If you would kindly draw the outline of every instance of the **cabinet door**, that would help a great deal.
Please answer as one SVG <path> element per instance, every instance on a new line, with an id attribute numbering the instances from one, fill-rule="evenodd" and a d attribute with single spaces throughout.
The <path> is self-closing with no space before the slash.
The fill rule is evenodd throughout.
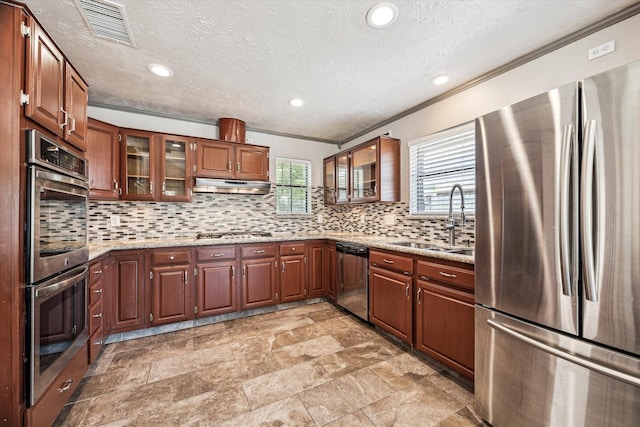
<path id="1" fill-rule="evenodd" d="M 289 302 L 304 299 L 306 295 L 306 278 L 307 274 L 306 265 L 306 255 L 295 255 L 293 256 L 280 257 L 281 271 L 280 289 L 281 297 L 281 302 Z"/>
<path id="2" fill-rule="evenodd" d="M 374 267 L 370 267 L 369 298 L 370 321 L 390 333 L 407 343 L 412 345 L 412 277 L 388 271 Z"/>
<path id="3" fill-rule="evenodd" d="M 310 243 L 309 246 L 308 259 L 308 263 L 307 267 L 308 271 L 308 297 L 324 297 L 326 294 L 326 287 L 324 269 L 324 243 Z"/>
<path id="4" fill-rule="evenodd" d="M 139 329 L 145 327 L 147 318 L 145 310 L 146 304 L 145 278 L 144 265 L 144 254 L 139 254 L 130 253 L 128 254 L 114 255 L 114 271 L 112 275 L 113 280 L 110 284 L 109 292 L 110 318 L 111 332 L 122 332 L 130 330 Z"/>
<path id="5" fill-rule="evenodd" d="M 123 187 L 122 199 L 137 200 L 154 200 L 154 184 L 153 179 L 155 171 L 155 162 L 152 160 L 155 154 L 152 149 L 153 135 L 148 132 L 140 131 L 122 130 L 121 171 L 123 178 L 120 183 Z"/>
<path id="6" fill-rule="evenodd" d="M 65 98 L 64 107 L 67 114 L 67 124 L 64 129 L 64 138 L 70 143 L 83 151 L 87 151 L 87 117 L 88 89 L 87 85 L 69 63 L 66 63 L 65 70 Z"/>
<path id="7" fill-rule="evenodd" d="M 327 295 L 331 300 L 336 301 L 337 297 L 336 280 L 336 273 L 337 255 L 336 251 L 335 242 L 329 242 L 325 247 L 324 270 L 325 279 L 327 286 Z"/>
<path id="8" fill-rule="evenodd" d="M 88 147 L 86 154 L 89 166 L 88 170 L 89 174 L 90 198 L 96 200 L 117 200 L 119 197 L 119 131 L 117 127 L 92 119 L 88 119 L 87 141 Z"/>
<path id="9" fill-rule="evenodd" d="M 349 184 L 350 180 L 349 173 L 349 158 L 348 153 L 343 153 L 336 156 L 336 203 L 347 203 L 349 200 Z"/>
<path id="10" fill-rule="evenodd" d="M 421 280 L 416 280 L 416 349 L 430 356 L 469 378 L 473 380 L 474 362 L 474 303 L 472 294 Z"/>
<path id="11" fill-rule="evenodd" d="M 197 266 L 198 289 L 197 294 L 197 316 L 202 317 L 238 311 L 238 294 L 236 284 L 236 264 L 235 260 L 200 263 Z"/>
<path id="12" fill-rule="evenodd" d="M 30 99 L 25 109 L 25 115 L 29 117 L 57 135 L 63 137 L 63 131 L 62 127 L 63 121 L 64 69 L 65 63 L 63 55 L 36 22 L 32 20 L 31 30 L 32 34 L 29 46 L 30 51 L 27 57 L 27 78 L 28 92 Z"/>
<path id="13" fill-rule="evenodd" d="M 378 198 L 378 183 L 377 179 L 378 173 L 378 145 L 377 141 L 355 149 L 350 152 L 351 168 L 351 202 L 359 202 L 376 201 Z"/>
<path id="14" fill-rule="evenodd" d="M 324 196 L 324 201 L 325 205 L 332 205 L 336 203 L 336 157 L 331 157 L 323 160 L 324 171 L 323 176 Z"/>
<path id="15" fill-rule="evenodd" d="M 244 310 L 259 307 L 277 304 L 278 300 L 278 286 L 277 263 L 275 256 L 268 258 L 261 258 L 242 261 L 242 282 L 241 290 L 242 294 L 241 309 Z"/>
<path id="16" fill-rule="evenodd" d="M 265 147 L 248 145 L 236 145 L 235 152 L 236 172 L 235 177 L 239 179 L 256 180 L 260 180 L 265 181 L 269 179 L 269 148 Z"/>
<path id="17" fill-rule="evenodd" d="M 213 141 L 197 140 L 196 157 L 196 176 L 200 177 L 219 178 L 233 178 L 235 170 L 235 156 L 234 145 L 227 142 Z"/>
<path id="18" fill-rule="evenodd" d="M 192 141 L 188 138 L 174 136 L 164 135 L 160 138 L 162 147 L 160 155 L 160 169 L 161 185 L 160 200 L 171 201 L 191 201 L 191 167 L 192 163 L 190 146 Z"/>
<path id="19" fill-rule="evenodd" d="M 153 301 L 151 315 L 152 313 L 151 321 L 153 325 L 157 325 L 182 321 L 191 319 L 194 308 L 191 302 L 191 298 L 189 274 L 190 269 L 188 265 L 176 266 L 156 267 L 151 270 L 152 274 L 151 283 L 152 295 Z"/>

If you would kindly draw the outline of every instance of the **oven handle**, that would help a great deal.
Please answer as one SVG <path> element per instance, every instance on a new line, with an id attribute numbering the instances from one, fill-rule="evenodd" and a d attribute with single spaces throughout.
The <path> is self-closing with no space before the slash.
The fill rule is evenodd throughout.
<path id="1" fill-rule="evenodd" d="M 79 281 L 88 271 L 88 266 L 84 265 L 76 268 L 63 275 L 40 285 L 36 286 L 35 293 L 35 298 L 48 298 L 70 287 Z"/>
<path id="2" fill-rule="evenodd" d="M 74 178 L 57 173 L 51 172 L 41 169 L 35 169 L 36 178 L 44 179 L 55 182 L 58 182 L 80 188 L 84 191 L 89 191 L 89 186 L 87 182 Z"/>

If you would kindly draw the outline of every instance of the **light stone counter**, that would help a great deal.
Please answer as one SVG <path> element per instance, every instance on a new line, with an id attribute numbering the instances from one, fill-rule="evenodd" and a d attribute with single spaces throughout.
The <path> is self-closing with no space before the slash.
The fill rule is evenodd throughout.
<path id="1" fill-rule="evenodd" d="M 90 243 L 90 261 L 113 250 L 123 250 L 180 247 L 254 243 L 277 242 L 303 240 L 312 240 L 325 239 L 362 244 L 369 247 L 422 256 L 426 256 L 469 264 L 474 264 L 474 256 L 464 255 L 438 251 L 434 250 L 405 247 L 391 244 L 393 242 L 405 242 L 412 241 L 419 242 L 419 240 L 394 237 L 375 236 L 355 233 L 274 233 L 274 237 L 260 237 L 240 239 L 236 238 L 228 239 L 221 238 L 217 239 L 176 238 L 164 239 L 111 241 L 95 242 Z M 465 247 L 455 247 L 459 249 L 470 249 Z"/>

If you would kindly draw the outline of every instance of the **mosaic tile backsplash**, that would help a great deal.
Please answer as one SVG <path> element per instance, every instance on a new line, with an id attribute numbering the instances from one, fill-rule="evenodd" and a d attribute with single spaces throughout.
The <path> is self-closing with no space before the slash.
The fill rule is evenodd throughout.
<path id="1" fill-rule="evenodd" d="M 191 203 L 140 202 L 122 201 L 90 201 L 89 237 L 91 241 L 97 241 L 194 237 L 198 232 L 239 231 L 255 230 L 275 232 L 305 233 L 314 232 L 348 232 L 402 238 L 416 238 L 435 243 L 448 243 L 448 232 L 444 228 L 445 218 L 409 217 L 409 202 L 379 203 L 356 205 L 324 206 L 322 187 L 314 187 L 312 191 L 312 215 L 276 215 L 275 210 L 275 190 L 264 196 L 252 195 L 195 194 Z M 456 232 L 458 245 L 466 244 L 467 239 L 472 247 L 474 243 L 474 220 L 468 220 L 466 226 L 458 226 Z M 120 226 L 110 227 L 111 215 L 120 215 Z M 394 215 L 394 225 L 385 225 L 385 216 Z M 322 215 L 323 223 L 318 223 L 318 215 Z"/>

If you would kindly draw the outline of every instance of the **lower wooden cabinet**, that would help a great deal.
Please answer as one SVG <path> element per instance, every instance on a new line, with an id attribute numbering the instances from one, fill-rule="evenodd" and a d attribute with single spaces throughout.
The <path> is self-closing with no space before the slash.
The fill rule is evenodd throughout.
<path id="1" fill-rule="evenodd" d="M 335 242 L 328 242 L 324 248 L 324 269 L 324 275 L 327 288 L 327 297 L 333 301 L 336 301 L 337 297 L 336 278 L 336 269 L 337 255 Z"/>
<path id="2" fill-rule="evenodd" d="M 152 307 L 150 319 L 152 325 L 157 325 L 182 321 L 192 318 L 194 311 L 194 307 L 191 302 L 191 283 L 189 275 L 190 271 L 189 265 L 182 265 L 178 266 L 172 266 L 152 267 L 150 276 L 152 295 Z"/>
<path id="3" fill-rule="evenodd" d="M 241 310 L 273 305 L 279 303 L 278 281 L 278 277 L 277 273 L 278 269 L 277 258 L 274 256 L 266 258 L 250 259 L 241 261 L 241 269 L 242 273 L 241 280 Z"/>
<path id="4" fill-rule="evenodd" d="M 105 293 L 109 278 L 109 259 L 98 259 L 91 264 L 89 268 L 88 312 L 89 334 L 90 334 L 88 348 L 88 361 L 90 365 L 97 357 L 103 346 L 106 333 L 107 315 L 106 317 L 107 307 Z"/>
<path id="5" fill-rule="evenodd" d="M 236 263 L 235 258 L 231 260 L 200 263 L 197 264 L 197 317 L 203 317 L 238 311 L 239 308 L 236 281 Z"/>
<path id="6" fill-rule="evenodd" d="M 417 261 L 417 270 L 415 310 L 416 325 L 415 348 L 465 376 L 470 379 L 474 379 L 474 312 L 473 271 L 433 262 L 423 261 Z"/>
<path id="7" fill-rule="evenodd" d="M 375 267 L 370 267 L 369 280 L 369 318 L 371 322 L 409 344 L 413 344 L 412 277 L 402 274 Z"/>
<path id="8" fill-rule="evenodd" d="M 112 333 L 123 332 L 143 328 L 148 325 L 147 320 L 147 298 L 145 274 L 145 254 L 138 251 L 125 251 L 112 254 L 112 268 L 111 281 L 108 288 L 108 297 L 110 309 L 109 324 Z"/>
<path id="9" fill-rule="evenodd" d="M 321 242 L 308 242 L 307 268 L 308 276 L 307 282 L 308 296 L 311 297 L 324 297 L 327 293 L 327 285 L 325 275 L 324 259 L 325 257 L 325 243 Z"/>
<path id="10" fill-rule="evenodd" d="M 295 255 L 291 256 L 282 256 L 280 259 L 281 272 L 280 281 L 281 302 L 290 302 L 300 300 L 305 298 L 307 292 L 306 287 L 307 278 L 306 259 L 306 255 Z"/>

